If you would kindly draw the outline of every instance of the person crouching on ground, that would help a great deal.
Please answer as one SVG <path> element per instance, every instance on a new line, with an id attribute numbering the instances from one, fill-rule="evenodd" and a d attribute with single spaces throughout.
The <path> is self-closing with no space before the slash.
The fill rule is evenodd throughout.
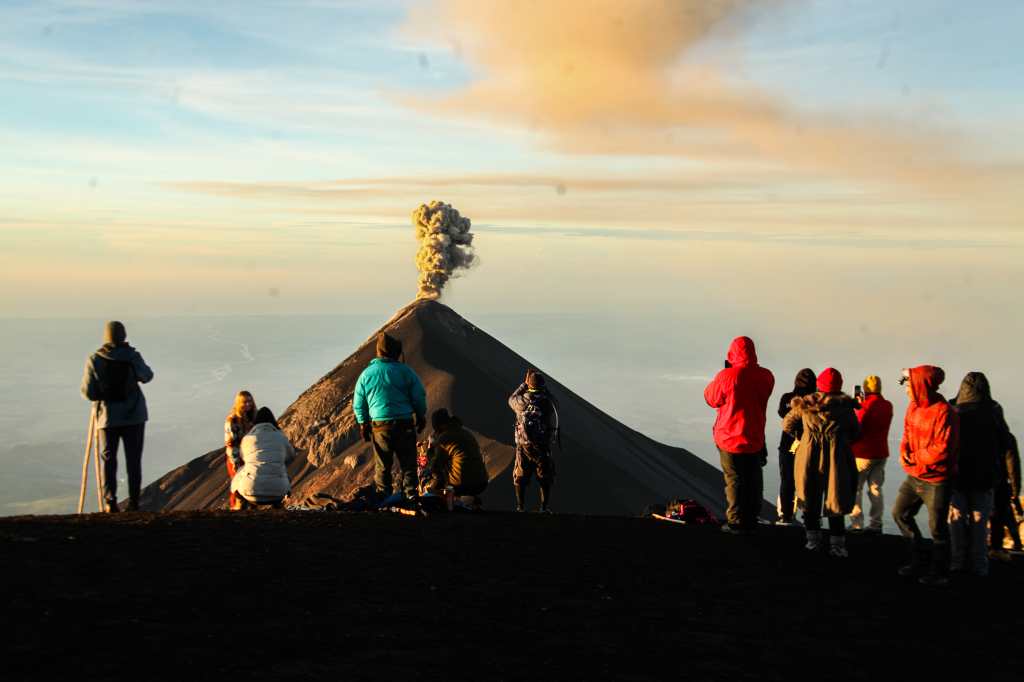
<path id="1" fill-rule="evenodd" d="M 352 403 L 354 412 L 363 440 L 372 443 L 375 459 L 374 482 L 377 496 L 382 499 L 391 496 L 393 492 L 392 470 L 393 460 L 397 458 L 401 473 L 401 490 L 406 499 L 415 499 L 417 492 L 417 434 L 426 428 L 426 394 L 422 383 L 414 370 L 399 360 L 402 354 L 402 343 L 384 332 L 377 337 L 376 356 L 361 373 L 355 387 Z"/>
<path id="2" fill-rule="evenodd" d="M 969 571 L 978 578 L 988 576 L 987 523 L 993 507 L 994 490 L 1002 469 L 1001 462 L 1010 446 L 1010 433 L 1001 406 L 992 399 L 988 380 L 982 372 L 970 372 L 964 377 L 956 397 L 952 403 L 959 419 L 959 448 L 950 507 L 951 570 L 958 573 Z"/>
<path id="3" fill-rule="evenodd" d="M 900 446 L 901 463 L 907 476 L 898 491 L 892 512 L 895 522 L 909 542 L 911 560 L 897 571 L 903 577 L 919 576 L 922 571 L 923 537 L 915 520 L 916 515 L 923 505 L 927 509 L 933 544 L 930 568 L 918 579 L 922 584 L 940 586 L 948 583 L 949 554 L 949 532 L 948 517 L 952 486 L 951 479 L 956 470 L 959 422 L 956 412 L 937 390 L 945 378 L 943 369 L 933 366 L 924 365 L 904 370 L 902 380 L 910 399 L 904 419 L 904 431 Z"/>
<path id="4" fill-rule="evenodd" d="M 763 485 L 762 470 L 762 457 L 765 452 L 765 429 L 767 404 L 774 387 L 774 376 L 769 370 L 758 365 L 754 343 L 749 337 L 736 337 L 729 347 L 725 369 L 721 370 L 705 389 L 704 396 L 708 405 L 718 411 L 713 430 L 714 440 L 720 454 L 725 485 L 727 523 L 721 530 L 736 534 L 751 534 L 755 532 L 762 503 Z"/>
<path id="5" fill-rule="evenodd" d="M 253 426 L 256 412 L 256 406 L 252 394 L 248 391 L 244 390 L 237 393 L 231 412 L 227 416 L 224 427 L 225 447 L 225 462 L 229 483 L 242 465 L 240 446 L 243 438 Z M 228 508 L 232 510 L 239 509 L 239 504 L 235 492 L 229 492 Z"/>
<path id="6" fill-rule="evenodd" d="M 780 482 L 777 503 L 777 525 L 791 525 L 794 521 L 796 502 L 794 475 L 795 446 L 802 432 L 802 421 L 795 424 L 797 432 L 792 435 L 782 430 L 778 449 Z M 816 389 L 816 376 L 812 369 L 804 368 L 795 377 L 793 390 L 783 394 L 780 400 L 778 413 L 780 418 L 785 419 L 791 408 L 792 400 L 796 397 L 803 397 L 813 394 Z"/>
<path id="7" fill-rule="evenodd" d="M 792 400 L 791 410 L 784 420 L 782 427 L 784 431 L 793 434 L 797 431 L 797 422 L 803 423 L 794 465 L 797 496 L 804 509 L 804 523 L 806 530 L 806 549 L 816 551 L 824 547 L 821 525 L 822 513 L 828 516 L 830 557 L 844 558 L 848 556 L 845 544 L 845 515 L 852 510 L 857 481 L 856 465 L 851 444 L 859 436 L 860 430 L 855 411 L 856 404 L 853 399 L 842 392 L 842 375 L 836 370 L 828 367 L 816 379 L 817 392 L 804 398 L 797 397 Z"/>
<path id="8" fill-rule="evenodd" d="M 474 497 L 474 506 L 479 506 L 479 496 L 486 489 L 489 480 L 478 442 L 471 432 L 466 429 L 458 417 L 450 415 L 447 410 L 442 408 L 434 412 L 431 417 L 432 426 L 434 431 L 428 456 L 431 470 L 431 481 L 427 487 L 429 492 L 440 495 L 450 486 L 455 497 L 470 496 Z"/>
<path id="9" fill-rule="evenodd" d="M 533 475 L 537 477 L 540 489 L 540 512 L 550 512 L 551 491 L 555 476 L 555 466 L 551 451 L 559 427 L 556 402 L 547 389 L 545 377 L 531 368 L 526 374 L 524 382 L 510 396 L 508 403 L 516 415 L 515 438 L 516 447 L 513 474 L 513 482 L 516 501 L 516 512 L 525 511 L 525 491 Z"/>
<path id="10" fill-rule="evenodd" d="M 147 403 L 139 384 L 151 382 L 154 374 L 139 352 L 127 343 L 126 329 L 119 320 L 106 323 L 104 345 L 90 356 L 86 363 L 81 388 L 82 397 L 94 403 L 99 456 L 103 463 L 101 482 L 104 510 L 108 513 L 118 512 L 117 497 L 117 453 L 119 440 L 124 444 L 129 494 L 128 511 L 138 511 L 142 477 L 141 462 L 144 443 L 145 424 L 148 419 Z"/>
<path id="11" fill-rule="evenodd" d="M 250 505 L 269 505 L 279 509 L 291 489 L 287 466 L 295 457 L 295 451 L 288 439 L 279 428 L 270 408 L 262 407 L 256 412 L 251 430 L 241 439 L 241 465 L 231 482 L 231 491 L 239 501 L 239 507 L 243 509 Z"/>
<path id="12" fill-rule="evenodd" d="M 884 509 L 883 491 L 886 461 L 889 455 L 888 436 L 893 416 L 893 405 L 881 396 L 881 381 L 878 376 L 872 375 L 865 378 L 863 384 L 864 396 L 859 402 L 856 412 L 861 431 L 861 437 L 852 444 L 858 475 L 854 506 L 851 515 L 850 531 L 877 534 L 882 534 Z M 866 484 L 869 504 L 868 525 L 864 526 L 863 492 Z"/>

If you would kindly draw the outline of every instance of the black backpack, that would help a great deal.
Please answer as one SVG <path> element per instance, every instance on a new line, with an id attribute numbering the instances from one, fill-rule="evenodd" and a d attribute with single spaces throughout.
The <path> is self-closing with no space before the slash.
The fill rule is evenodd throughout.
<path id="1" fill-rule="evenodd" d="M 118 402 L 127 400 L 136 386 L 137 380 L 133 364 L 129 362 L 116 361 L 105 358 L 99 358 L 103 361 L 101 366 L 96 368 L 100 395 L 98 400 L 106 402 Z"/>

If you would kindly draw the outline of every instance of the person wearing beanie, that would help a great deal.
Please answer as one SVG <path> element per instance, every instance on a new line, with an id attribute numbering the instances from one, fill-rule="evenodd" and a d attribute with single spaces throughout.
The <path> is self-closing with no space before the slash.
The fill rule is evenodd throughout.
<path id="1" fill-rule="evenodd" d="M 447 409 L 442 408 L 434 412 L 431 417 L 433 431 L 428 452 L 431 474 L 427 489 L 430 493 L 439 494 L 447 487 L 451 486 L 456 497 L 470 496 L 474 497 L 474 506 L 479 506 L 479 496 L 487 487 L 489 479 L 478 442 L 471 432 L 463 426 L 462 421 L 457 417 L 449 414 Z"/>
<path id="2" fill-rule="evenodd" d="M 407 499 L 415 499 L 417 490 L 417 434 L 425 430 L 427 406 L 425 388 L 413 369 L 401 361 L 402 347 L 401 341 L 382 331 L 376 341 L 376 356 L 359 376 L 353 395 L 352 406 L 363 440 L 372 443 L 375 459 L 374 483 L 377 495 L 382 498 L 393 494 L 392 467 L 394 459 L 398 460 L 401 476 L 401 491 Z"/>
<path id="3" fill-rule="evenodd" d="M 964 377 L 955 400 L 951 401 L 959 419 L 959 446 L 956 472 L 950 504 L 950 527 L 951 571 L 958 573 L 969 572 L 977 577 L 986 577 L 989 573 L 987 540 L 988 520 L 992 513 L 995 487 L 1002 476 L 1006 454 L 1012 447 L 1010 431 L 999 403 L 993 400 L 987 376 L 980 372 L 970 372 Z"/>
<path id="4" fill-rule="evenodd" d="M 551 492 L 555 475 L 555 464 L 551 453 L 552 447 L 558 436 L 559 427 L 557 404 L 547 388 L 545 376 L 531 368 L 526 374 L 524 381 L 510 396 L 508 402 L 516 417 L 515 432 L 515 455 L 513 471 L 513 483 L 516 500 L 516 512 L 525 511 L 525 490 L 535 474 L 540 488 L 540 512 L 550 512 Z"/>
<path id="5" fill-rule="evenodd" d="M 900 383 L 905 384 L 909 402 L 904 419 L 904 430 L 899 450 L 901 464 L 907 476 L 898 491 L 892 511 L 895 522 L 909 544 L 909 562 L 898 569 L 899 576 L 917 577 L 922 584 L 940 586 L 948 584 L 949 554 L 949 532 L 948 517 L 953 477 L 956 470 L 959 439 L 959 416 L 938 390 L 945 377 L 943 369 L 935 366 L 922 365 L 904 370 Z M 923 506 L 927 509 L 932 540 L 931 560 L 927 571 L 923 569 L 923 536 L 914 518 Z"/>
<path id="6" fill-rule="evenodd" d="M 893 405 L 883 397 L 880 377 L 872 375 L 865 378 L 863 384 L 864 396 L 859 402 L 856 412 L 862 435 L 852 446 L 857 468 L 858 478 L 854 507 L 852 511 L 850 531 L 877 534 L 882 534 L 884 510 L 883 489 L 885 477 L 885 464 L 889 455 L 888 438 L 893 416 Z M 870 507 L 867 526 L 864 525 L 863 494 L 866 485 Z"/>
<path id="7" fill-rule="evenodd" d="M 138 384 L 152 381 L 154 374 L 137 350 L 127 343 L 127 331 L 120 321 L 110 321 L 105 325 L 103 345 L 87 359 L 80 391 L 85 399 L 93 402 L 98 450 L 101 463 L 101 485 L 105 511 L 111 513 L 119 511 L 117 500 L 117 453 L 120 441 L 124 443 L 125 459 L 129 490 L 128 511 L 138 511 L 142 480 L 141 461 L 144 443 L 145 423 L 148 419 L 146 399 Z"/>
<path id="8" fill-rule="evenodd" d="M 835 558 L 847 558 L 844 515 L 852 511 L 857 479 L 855 460 L 851 445 L 860 436 L 860 427 L 855 412 L 856 402 L 842 391 L 843 378 L 837 370 L 828 367 L 816 379 L 816 392 L 806 397 L 795 397 L 782 424 L 782 430 L 798 438 L 794 469 L 797 496 L 803 507 L 806 532 L 806 550 L 819 551 L 826 547 L 821 529 L 822 514 L 828 516 L 829 534 L 828 553 Z"/>
<path id="9" fill-rule="evenodd" d="M 780 486 L 777 501 L 777 525 L 793 525 L 796 507 L 796 498 L 793 466 L 795 455 L 795 445 L 801 433 L 795 435 L 782 431 L 778 448 L 779 460 Z M 780 418 L 785 418 L 789 412 L 793 398 L 811 395 L 816 389 L 816 376 L 813 370 L 806 368 L 799 370 L 795 378 L 793 390 L 783 394 L 780 400 L 778 412 Z M 795 426 L 802 431 L 802 422 Z"/>
<path id="10" fill-rule="evenodd" d="M 765 439 L 765 427 L 768 402 L 775 384 L 773 373 L 758 364 L 754 343 L 749 337 L 736 337 L 730 344 L 724 369 L 720 370 L 704 391 L 705 402 L 718 412 L 712 432 L 714 441 L 719 451 L 725 487 L 727 523 L 721 529 L 727 533 L 749 535 L 755 533 L 763 500 L 762 456 L 766 458 Z"/>

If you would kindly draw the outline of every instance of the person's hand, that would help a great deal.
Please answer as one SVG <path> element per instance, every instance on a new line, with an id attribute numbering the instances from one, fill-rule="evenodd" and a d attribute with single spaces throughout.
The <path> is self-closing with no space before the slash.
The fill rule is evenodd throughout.
<path id="1" fill-rule="evenodd" d="M 363 442 L 370 442 L 372 439 L 372 425 L 368 422 L 366 423 L 360 424 L 360 431 Z"/>

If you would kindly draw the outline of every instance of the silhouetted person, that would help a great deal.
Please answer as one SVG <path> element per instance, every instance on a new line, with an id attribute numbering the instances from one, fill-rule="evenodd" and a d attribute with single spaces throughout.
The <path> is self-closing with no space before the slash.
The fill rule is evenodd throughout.
<path id="1" fill-rule="evenodd" d="M 1021 467 L 1017 440 L 1011 432 L 1009 446 L 1001 463 L 999 475 L 994 492 L 994 509 L 991 522 L 990 547 L 995 556 L 1003 560 L 1010 560 L 1004 549 L 1005 534 L 1008 530 L 1015 551 L 1022 551 L 1022 546 L 1018 516 L 1024 517 L 1020 499 L 1021 489 Z"/>
<path id="2" fill-rule="evenodd" d="M 525 511 L 525 491 L 532 477 L 536 475 L 540 489 L 540 511 L 550 512 L 550 498 L 555 475 L 555 466 L 551 451 L 558 429 L 557 405 L 546 387 L 545 377 L 534 369 L 527 371 L 525 380 L 510 396 L 508 403 L 516 415 L 515 438 L 516 447 L 513 474 L 513 481 L 516 500 L 516 511 Z"/>
<path id="3" fill-rule="evenodd" d="M 858 438 L 860 429 L 855 412 L 856 402 L 842 391 L 842 375 L 836 370 L 828 367 L 817 377 L 815 393 L 805 397 L 796 397 L 792 400 L 791 409 L 783 421 L 782 430 L 795 435 L 798 421 L 802 424 L 794 465 L 794 471 L 797 495 L 804 509 L 804 523 L 806 530 L 806 550 L 817 551 L 823 549 L 825 545 L 821 529 L 821 518 L 824 513 L 828 518 L 829 532 L 829 556 L 845 559 L 848 555 L 845 543 L 845 515 L 852 510 L 857 482 L 856 462 L 850 444 Z"/>
<path id="4" fill-rule="evenodd" d="M 721 529 L 733 533 L 753 533 L 756 529 L 763 496 L 762 459 L 766 456 L 765 431 L 767 403 L 774 387 L 774 377 L 770 371 L 758 365 L 754 343 L 749 337 L 736 337 L 729 346 L 726 365 L 706 388 L 704 394 L 707 404 L 718 411 L 713 430 L 714 441 L 719 450 L 725 485 L 727 524 Z"/>
<path id="5" fill-rule="evenodd" d="M 83 398 L 94 402 L 99 455 L 102 461 L 102 493 L 105 511 L 109 513 L 119 511 L 117 503 L 117 454 L 119 443 L 123 441 L 129 490 L 128 510 L 138 510 L 142 475 L 141 469 L 145 424 L 148 419 L 146 399 L 138 384 L 150 382 L 154 375 L 138 351 L 128 344 L 126 331 L 122 322 L 112 321 L 106 324 L 103 344 L 86 362 L 81 388 Z"/>
<path id="6" fill-rule="evenodd" d="M 777 503 L 777 524 L 788 525 L 793 524 L 796 505 L 796 497 L 793 466 L 795 455 L 795 446 L 802 431 L 802 421 L 798 421 L 793 425 L 797 431 L 793 434 L 782 431 L 778 448 L 779 458 L 780 488 Z M 786 419 L 793 398 L 808 396 L 815 392 L 816 376 L 812 369 L 804 368 L 799 371 L 795 377 L 793 390 L 783 394 L 780 400 L 778 412 L 780 418 Z"/>
<path id="7" fill-rule="evenodd" d="M 878 534 L 882 534 L 884 510 L 883 487 L 885 479 L 885 466 L 889 454 L 888 437 L 893 417 L 893 405 L 881 395 L 882 385 L 879 376 L 872 375 L 865 378 L 863 385 L 865 395 L 860 401 L 856 413 L 861 429 L 861 436 L 852 446 L 857 465 L 858 477 L 854 508 L 851 514 L 851 531 Z M 864 523 L 863 492 L 866 485 L 870 507 L 867 526 Z"/>
<path id="8" fill-rule="evenodd" d="M 410 367 L 399 361 L 402 351 L 402 343 L 384 332 L 378 336 L 376 347 L 377 357 L 372 360 L 357 381 L 353 397 L 353 409 L 364 441 L 372 443 L 375 456 L 375 469 L 374 482 L 378 496 L 387 497 L 392 494 L 392 467 L 394 458 L 398 460 L 402 479 L 401 484 L 402 492 L 407 499 L 415 499 L 417 490 L 416 466 L 417 462 L 416 434 L 426 428 L 426 394 L 420 379 Z"/>
<path id="9" fill-rule="evenodd" d="M 231 411 L 226 418 L 224 427 L 225 449 L 225 461 L 229 484 L 242 465 L 241 448 L 242 439 L 252 427 L 256 413 L 256 406 L 252 394 L 244 390 L 237 393 Z M 233 490 L 229 490 L 229 498 L 228 507 L 233 510 L 239 508 L 238 500 Z"/>
<path id="10" fill-rule="evenodd" d="M 901 577 L 919 576 L 922 570 L 923 537 L 914 518 L 923 506 L 927 509 L 933 544 L 930 566 L 920 580 L 922 584 L 941 585 L 948 583 L 949 554 L 949 534 L 948 515 L 958 447 L 958 416 L 938 390 L 945 377 L 943 370 L 936 366 L 923 365 L 904 371 L 903 381 L 910 401 L 905 415 L 903 435 L 900 446 L 901 465 L 908 476 L 900 487 L 893 508 L 893 518 L 910 545 L 910 562 L 898 570 Z"/>
<path id="11" fill-rule="evenodd" d="M 486 489 L 489 479 L 478 442 L 471 432 L 465 428 L 458 417 L 450 415 L 447 410 L 442 408 L 434 412 L 431 417 L 433 430 L 428 457 L 431 474 L 428 490 L 436 495 L 442 493 L 446 487 L 452 487 L 455 497 L 468 496 L 477 497 Z"/>
<path id="12" fill-rule="evenodd" d="M 280 509 L 284 499 L 291 491 L 287 465 L 295 459 L 295 451 L 288 439 L 280 429 L 271 410 L 262 406 L 255 414 L 252 429 L 241 439 L 240 448 L 241 464 L 231 481 L 231 492 L 238 497 L 240 509 L 251 505 L 269 505 Z"/>
<path id="13" fill-rule="evenodd" d="M 951 539 L 951 569 L 957 572 L 969 572 L 978 577 L 985 577 L 989 573 L 987 538 L 989 517 L 992 512 L 995 487 L 1001 476 L 1006 453 L 1011 447 L 1010 434 L 1001 406 L 992 399 L 988 380 L 982 372 L 970 372 L 964 378 L 953 404 L 959 419 L 959 446 L 956 475 L 953 480 L 953 492 L 950 505 Z"/>

